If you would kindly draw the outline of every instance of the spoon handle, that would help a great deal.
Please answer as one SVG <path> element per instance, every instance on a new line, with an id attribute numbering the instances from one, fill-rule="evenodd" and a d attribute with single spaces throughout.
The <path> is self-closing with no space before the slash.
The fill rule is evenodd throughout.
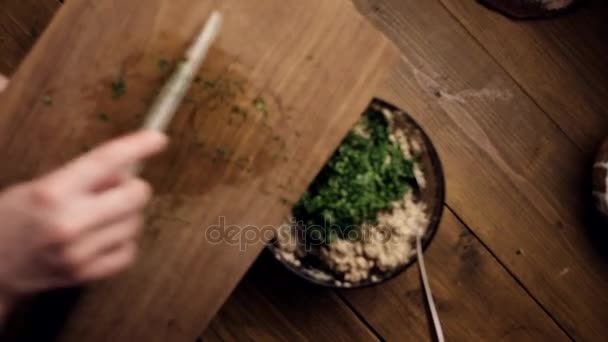
<path id="1" fill-rule="evenodd" d="M 421 237 L 419 235 L 416 240 L 416 245 L 418 262 L 421 278 L 423 284 L 424 290 L 426 296 L 427 302 L 431 315 L 434 328 L 435 329 L 436 339 L 437 342 L 445 342 L 442 328 L 432 294 L 427 274 L 423 256 Z"/>

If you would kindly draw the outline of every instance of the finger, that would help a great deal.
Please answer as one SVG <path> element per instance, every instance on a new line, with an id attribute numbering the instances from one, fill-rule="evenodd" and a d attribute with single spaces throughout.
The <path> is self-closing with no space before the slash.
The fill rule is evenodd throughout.
<path id="1" fill-rule="evenodd" d="M 100 228 L 90 232 L 65 250 L 65 256 L 71 260 L 79 264 L 85 264 L 89 263 L 97 257 L 107 252 L 136 239 L 140 232 L 143 224 L 143 216 L 138 214 L 106 227 Z"/>
<path id="2" fill-rule="evenodd" d="M 80 200 L 76 206 L 68 210 L 64 214 L 64 222 L 69 220 L 71 228 L 79 231 L 74 235 L 81 236 L 100 227 L 110 225 L 138 213 L 144 209 L 152 195 L 152 190 L 148 183 L 138 178 L 131 178 L 122 184 L 106 191 Z"/>
<path id="3" fill-rule="evenodd" d="M 0 92 L 3 92 L 6 88 L 8 85 L 8 79 L 4 76 L 0 74 Z"/>
<path id="4" fill-rule="evenodd" d="M 166 147 L 167 141 L 167 137 L 163 134 L 155 131 L 145 130 L 122 137 L 105 144 L 97 148 L 72 162 L 62 169 L 49 176 L 55 182 L 68 191 L 92 191 L 111 178 L 131 168 L 140 163 L 144 160 L 160 152 Z"/>
<path id="5" fill-rule="evenodd" d="M 85 266 L 78 276 L 78 280 L 86 282 L 98 280 L 112 276 L 132 265 L 135 260 L 137 252 L 137 245 L 133 242 L 129 242 L 90 263 L 89 265 Z"/>

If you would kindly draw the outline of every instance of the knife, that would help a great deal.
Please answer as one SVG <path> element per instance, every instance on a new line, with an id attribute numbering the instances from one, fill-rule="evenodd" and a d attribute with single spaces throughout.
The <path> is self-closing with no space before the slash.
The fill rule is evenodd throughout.
<path id="1" fill-rule="evenodd" d="M 145 122 L 142 128 L 160 131 L 165 131 L 175 114 L 185 95 L 190 87 L 197 72 L 202 65 L 206 57 L 211 46 L 219 34 L 222 24 L 222 15 L 218 12 L 214 10 L 203 28 L 185 54 L 183 59 L 179 62 L 175 71 L 163 87 L 149 111 Z"/>

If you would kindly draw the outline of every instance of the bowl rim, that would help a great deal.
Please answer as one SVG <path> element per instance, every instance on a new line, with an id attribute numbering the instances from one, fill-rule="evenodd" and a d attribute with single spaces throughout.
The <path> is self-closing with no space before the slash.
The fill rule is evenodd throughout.
<path id="1" fill-rule="evenodd" d="M 386 101 L 376 97 L 369 104 L 366 109 L 374 105 L 402 114 L 409 123 L 411 124 L 420 132 L 431 161 L 432 170 L 437 180 L 437 200 L 441 203 L 434 208 L 430 215 L 431 220 L 428 225 L 425 233 L 422 237 L 422 247 L 424 252 L 427 249 L 437 233 L 443 215 L 446 193 L 445 176 L 440 158 L 430 138 L 417 121 L 415 121 L 409 113 Z M 299 277 L 309 282 L 326 288 L 347 289 L 363 288 L 381 284 L 386 282 L 396 277 L 407 269 L 417 261 L 417 255 L 415 255 L 407 262 L 388 273 L 380 280 L 375 282 L 370 279 L 356 283 L 351 283 L 350 287 L 336 285 L 334 281 L 324 281 L 316 279 L 303 272 L 296 266 L 289 264 L 278 258 L 274 252 L 276 249 L 272 242 L 266 243 L 266 248 L 273 255 L 273 259 L 295 274 Z"/>

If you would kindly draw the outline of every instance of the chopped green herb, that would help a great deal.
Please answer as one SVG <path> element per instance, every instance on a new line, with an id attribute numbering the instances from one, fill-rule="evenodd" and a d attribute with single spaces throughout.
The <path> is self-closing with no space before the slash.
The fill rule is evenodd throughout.
<path id="1" fill-rule="evenodd" d="M 45 104 L 47 106 L 51 106 L 53 103 L 53 98 L 49 95 L 43 95 L 41 101 L 42 99 L 43 104 Z"/>
<path id="2" fill-rule="evenodd" d="M 231 112 L 235 114 L 237 114 L 243 117 L 243 119 L 247 118 L 248 114 L 248 111 L 245 109 L 243 109 L 237 105 L 233 105 L 231 109 Z"/>
<path id="3" fill-rule="evenodd" d="M 405 158 L 399 145 L 389 139 L 388 123 L 381 112 L 371 109 L 362 118 L 361 125 L 365 128 L 366 136 L 351 131 L 296 205 L 294 209 L 294 215 L 298 221 L 303 221 L 309 227 L 315 226 L 320 228 L 325 237 L 330 240 L 336 237 L 345 238 L 349 231 L 359 228 L 362 223 L 375 223 L 378 212 L 391 208 L 393 202 L 401 199 L 415 181 L 413 173 L 413 162 Z"/>
<path id="4" fill-rule="evenodd" d="M 216 156 L 222 159 L 227 159 L 231 156 L 232 152 L 227 148 L 223 147 L 222 148 L 218 148 L 216 151 Z"/>
<path id="5" fill-rule="evenodd" d="M 119 79 L 114 80 L 111 85 L 112 95 L 113 99 L 118 99 L 122 97 L 125 94 L 126 90 L 126 84 L 124 80 L 121 78 L 117 78 Z"/>
<path id="6" fill-rule="evenodd" d="M 101 113 L 98 113 L 98 117 L 101 121 L 108 122 L 110 121 L 110 118 L 107 113 L 103 112 L 99 112 Z"/>
<path id="7" fill-rule="evenodd" d="M 253 103 L 257 111 L 258 110 L 260 112 L 266 112 L 266 104 L 263 98 L 259 97 L 258 97 L 254 99 Z"/>
<path id="8" fill-rule="evenodd" d="M 158 62 L 158 66 L 161 71 L 166 71 L 169 69 L 170 65 L 170 61 L 164 58 L 160 58 Z"/>

